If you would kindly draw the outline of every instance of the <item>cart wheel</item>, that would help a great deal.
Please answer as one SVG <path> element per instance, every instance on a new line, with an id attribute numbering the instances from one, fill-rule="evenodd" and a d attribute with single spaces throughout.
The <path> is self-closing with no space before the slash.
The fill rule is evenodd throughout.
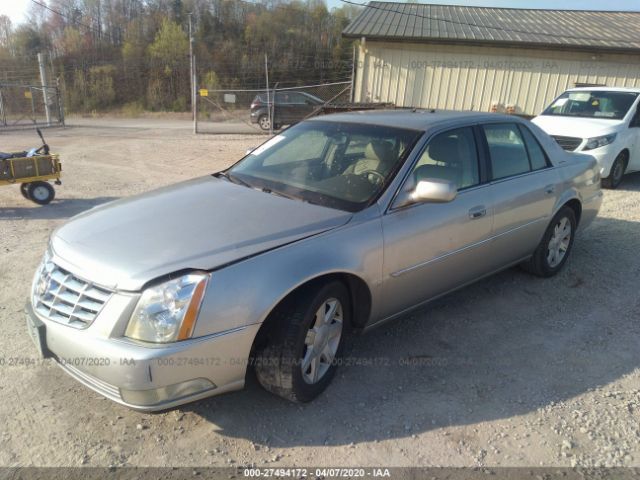
<path id="1" fill-rule="evenodd" d="M 28 189 L 30 184 L 28 183 L 22 183 L 20 186 L 20 191 L 24 198 L 30 200 Z"/>
<path id="2" fill-rule="evenodd" d="M 49 203 L 53 200 L 55 196 L 55 192 L 53 187 L 49 183 L 42 181 L 37 181 L 29 184 L 28 191 L 29 199 L 40 205 L 45 205 Z"/>

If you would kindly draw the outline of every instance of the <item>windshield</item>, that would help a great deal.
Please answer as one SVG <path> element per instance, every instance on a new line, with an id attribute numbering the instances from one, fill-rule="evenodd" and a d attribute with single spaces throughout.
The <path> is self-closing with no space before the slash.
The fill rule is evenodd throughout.
<path id="1" fill-rule="evenodd" d="M 553 102 L 543 113 L 543 115 L 569 116 L 590 118 L 621 119 L 625 116 L 636 99 L 639 94 L 632 92 L 604 91 L 591 91 L 581 90 L 579 91 L 569 91 L 564 93 Z"/>
<path id="2" fill-rule="evenodd" d="M 310 121 L 301 123 L 274 137 L 252 152 L 227 172 L 230 179 L 275 194 L 279 194 L 333 208 L 350 211 L 357 211 L 365 207 L 381 193 L 422 132 L 382 126 L 320 121 Z"/>

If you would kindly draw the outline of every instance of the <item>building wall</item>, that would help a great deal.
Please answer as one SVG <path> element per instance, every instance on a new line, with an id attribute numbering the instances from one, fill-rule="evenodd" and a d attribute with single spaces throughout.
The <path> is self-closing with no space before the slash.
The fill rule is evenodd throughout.
<path id="1" fill-rule="evenodd" d="M 498 110 L 505 111 L 507 105 L 514 105 L 516 113 L 533 115 L 538 113 L 558 95 L 568 88 L 574 87 L 576 82 L 602 84 L 609 86 L 640 86 L 640 55 L 630 55 L 573 51 L 563 51 L 447 45 L 380 42 L 365 39 L 364 45 L 360 42 L 357 59 L 354 100 L 362 102 L 391 102 L 399 106 L 463 110 L 490 111 L 493 103 L 499 105 Z"/>

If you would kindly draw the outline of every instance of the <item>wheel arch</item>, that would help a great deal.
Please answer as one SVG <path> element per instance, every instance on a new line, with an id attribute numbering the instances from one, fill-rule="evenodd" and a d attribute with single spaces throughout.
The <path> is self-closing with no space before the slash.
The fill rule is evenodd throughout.
<path id="1" fill-rule="evenodd" d="M 576 221 L 576 226 L 580 225 L 580 220 L 582 213 L 582 204 L 579 199 L 573 198 L 563 203 L 560 208 L 566 206 L 572 209 L 574 213 Z"/>
<path id="2" fill-rule="evenodd" d="M 316 289 L 323 285 L 332 281 L 340 281 L 345 285 L 349 292 L 351 303 L 351 310 L 352 328 L 359 330 L 363 328 L 370 318 L 372 305 L 372 294 L 370 289 L 366 282 L 359 276 L 348 272 L 332 272 L 319 275 L 303 282 L 291 290 L 272 307 L 257 333 L 251 348 L 251 358 L 256 348 L 263 345 L 267 341 L 269 331 L 273 323 L 274 312 L 285 305 L 295 296 L 308 289 Z"/>

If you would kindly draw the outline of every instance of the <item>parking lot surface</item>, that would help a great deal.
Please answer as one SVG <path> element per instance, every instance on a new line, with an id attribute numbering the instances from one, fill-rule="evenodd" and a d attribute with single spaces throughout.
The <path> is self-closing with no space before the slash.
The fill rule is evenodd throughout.
<path id="1" fill-rule="evenodd" d="M 202 401 L 156 415 L 132 412 L 81 386 L 50 361 L 39 361 L 26 329 L 23 312 L 32 277 L 52 231 L 70 217 L 96 205 L 218 170 L 234 161 L 266 137 L 245 135 L 192 136 L 188 122 L 82 122 L 82 126 L 44 131 L 53 152 L 60 153 L 63 164 L 63 185 L 56 188 L 57 200 L 42 208 L 22 198 L 18 186 L 0 187 L 0 399 L 0 465 L 7 466 L 243 466 L 377 466 L 640 466 L 640 238 L 640 174 L 627 176 L 617 191 L 606 191 L 601 213 L 592 226 L 579 236 L 565 269 L 553 279 L 540 279 L 513 268 L 457 292 L 351 342 L 348 366 L 341 369 L 327 392 L 311 404 L 293 405 L 265 392 L 252 381 L 243 391 Z M 33 131 L 0 135 L 0 151 L 22 150 L 39 144 Z"/>

